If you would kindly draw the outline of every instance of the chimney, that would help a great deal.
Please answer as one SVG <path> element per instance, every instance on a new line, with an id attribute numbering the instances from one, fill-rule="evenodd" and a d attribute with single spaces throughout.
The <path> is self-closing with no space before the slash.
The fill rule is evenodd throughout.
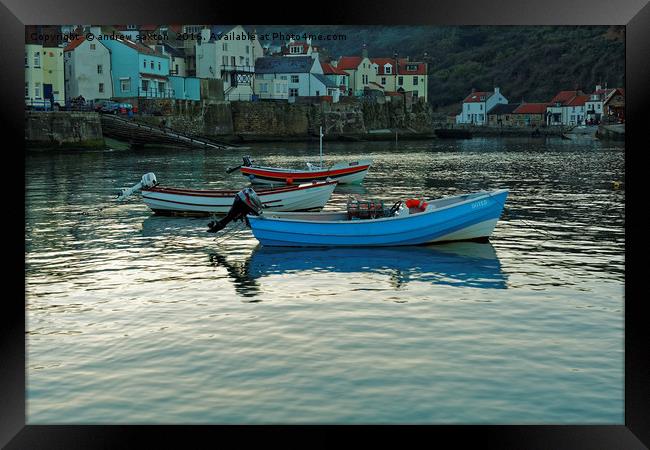
<path id="1" fill-rule="evenodd" d="M 494 90 L 495 94 L 499 94 L 500 93 L 500 89 L 499 87 L 495 87 Z"/>
<path id="2" fill-rule="evenodd" d="M 596 85 L 596 89 L 594 90 L 598 91 L 601 90 L 602 86 L 600 85 Z"/>
<path id="3" fill-rule="evenodd" d="M 368 55 L 367 44 L 364 43 L 362 47 L 362 58 L 368 58 Z"/>

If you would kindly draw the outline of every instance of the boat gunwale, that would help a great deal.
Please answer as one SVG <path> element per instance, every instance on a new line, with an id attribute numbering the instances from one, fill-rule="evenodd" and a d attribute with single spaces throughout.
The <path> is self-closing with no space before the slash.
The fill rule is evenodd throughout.
<path id="1" fill-rule="evenodd" d="M 415 214 L 399 217 L 383 217 L 374 219 L 350 220 L 317 221 L 313 220 L 274 217 L 264 217 L 264 213 L 258 216 L 248 214 L 247 218 L 257 220 L 276 221 L 296 223 L 321 224 L 364 224 L 406 219 L 425 216 L 448 209 L 470 203 L 481 199 L 487 197 L 504 193 L 509 193 L 509 189 L 505 188 L 492 191 L 484 191 L 468 194 L 463 194 L 445 198 L 448 199 L 468 195 L 477 194 L 477 196 L 470 199 L 466 199 L 458 202 Z M 341 214 L 342 212 L 325 211 L 325 212 L 314 213 L 323 215 L 335 213 Z M 286 214 L 286 212 L 269 212 L 272 214 Z"/>
<path id="2" fill-rule="evenodd" d="M 217 189 L 211 190 L 197 190 L 159 186 L 140 189 L 143 192 L 158 194 L 203 197 L 226 198 L 232 197 L 237 194 L 240 190 Z M 310 183 L 303 183 L 296 185 L 292 185 L 277 187 L 254 189 L 258 196 L 262 196 L 273 195 L 285 192 L 292 192 L 302 190 L 329 186 L 338 184 L 338 180 L 331 180 L 329 181 L 317 181 Z"/>
<path id="3" fill-rule="evenodd" d="M 358 161 L 359 165 L 337 168 L 333 168 L 334 166 L 327 169 L 321 169 L 312 171 L 299 169 L 292 169 L 257 166 L 244 166 L 240 168 L 241 173 L 247 175 L 259 175 L 274 178 L 273 174 L 277 174 L 276 178 L 280 178 L 284 175 L 290 175 L 301 178 L 310 179 L 310 177 L 335 176 L 355 174 L 364 171 L 369 170 L 372 164 L 372 161 L 362 164 Z M 256 171 L 261 173 L 253 173 Z"/>

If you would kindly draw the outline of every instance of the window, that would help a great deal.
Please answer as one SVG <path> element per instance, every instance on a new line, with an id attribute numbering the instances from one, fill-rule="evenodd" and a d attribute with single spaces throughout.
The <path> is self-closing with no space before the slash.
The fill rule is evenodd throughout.
<path id="1" fill-rule="evenodd" d="M 41 94 L 40 93 L 40 82 L 36 82 L 35 84 L 34 93 L 35 98 L 40 98 Z"/>
<path id="2" fill-rule="evenodd" d="M 418 91 L 413 91 L 413 98 L 418 98 L 419 95 L 417 94 L 419 94 Z"/>
<path id="3" fill-rule="evenodd" d="M 222 46 L 222 50 L 224 51 L 228 51 L 228 47 L 227 42 L 224 42 Z"/>
<path id="4" fill-rule="evenodd" d="M 291 75 L 291 82 L 294 83 L 299 83 L 299 76 L 297 75 Z"/>
<path id="5" fill-rule="evenodd" d="M 387 64 L 384 68 L 385 74 L 391 74 L 392 72 L 392 66 L 391 66 Z"/>
<path id="6" fill-rule="evenodd" d="M 265 93 L 268 92 L 268 84 L 266 83 L 260 83 L 260 91 L 261 93 Z"/>
<path id="7" fill-rule="evenodd" d="M 34 55 L 34 66 L 36 67 L 40 67 L 40 52 L 35 52 Z"/>
<path id="8" fill-rule="evenodd" d="M 175 66 L 175 72 L 177 76 L 179 73 L 179 66 L 177 63 Z"/>
<path id="9" fill-rule="evenodd" d="M 298 95 L 298 88 L 290 88 L 289 91 L 289 97 L 297 97 Z"/>
<path id="10" fill-rule="evenodd" d="M 222 58 L 222 62 L 224 66 L 227 66 L 228 64 L 228 56 L 225 56 L 225 54 Z"/>
<path id="11" fill-rule="evenodd" d="M 244 64 L 244 58 L 243 56 L 239 56 L 239 64 L 242 65 Z"/>
<path id="12" fill-rule="evenodd" d="M 96 44 L 90 44 L 90 50 L 96 50 Z"/>
<path id="13" fill-rule="evenodd" d="M 318 90 L 316 90 L 315 94 L 316 96 L 320 96 L 320 91 Z"/>
<path id="14" fill-rule="evenodd" d="M 245 51 L 247 55 L 248 54 L 250 53 L 250 48 L 247 44 L 245 47 Z"/>
<path id="15" fill-rule="evenodd" d="M 153 69 L 154 69 L 154 62 L 152 61 L 150 61 L 150 68 Z"/>
<path id="16" fill-rule="evenodd" d="M 417 76 L 413 76 L 413 85 L 416 86 L 418 85 L 418 82 L 419 80 Z"/>
<path id="17" fill-rule="evenodd" d="M 417 65 L 407 65 L 407 71 L 416 71 L 417 69 Z"/>
<path id="18" fill-rule="evenodd" d="M 158 82 L 158 90 L 160 93 L 164 93 L 166 89 L 165 83 L 163 82 Z"/>
<path id="19" fill-rule="evenodd" d="M 29 96 L 29 83 L 27 82 L 25 82 L 25 98 L 28 98 Z"/>
<path id="20" fill-rule="evenodd" d="M 281 78 L 279 79 L 283 80 L 287 80 L 287 76 L 285 75 L 279 77 Z"/>
<path id="21" fill-rule="evenodd" d="M 142 90 L 146 92 L 149 90 L 149 81 L 147 80 L 142 80 Z"/>
<path id="22" fill-rule="evenodd" d="M 103 73 L 103 69 L 102 65 L 97 65 L 97 72 L 98 74 L 102 74 Z"/>
<path id="23" fill-rule="evenodd" d="M 401 86 L 403 85 L 403 76 L 399 76 L 398 79 L 398 85 Z"/>
<path id="24" fill-rule="evenodd" d="M 381 77 L 381 84 L 384 85 L 386 84 L 386 77 Z"/>
<path id="25" fill-rule="evenodd" d="M 101 93 L 104 93 L 104 83 L 99 83 L 99 87 L 98 91 Z"/>
<path id="26" fill-rule="evenodd" d="M 161 64 L 162 63 L 158 62 L 158 70 L 161 71 Z"/>
<path id="27" fill-rule="evenodd" d="M 368 84 L 368 75 L 362 75 L 362 83 L 364 84 Z"/>
<path id="28" fill-rule="evenodd" d="M 146 64 L 147 64 L 146 60 L 143 60 L 143 68 L 147 69 L 146 68 Z"/>
<path id="29" fill-rule="evenodd" d="M 290 53 L 293 54 L 298 54 L 303 53 L 301 52 L 302 48 L 301 46 L 291 46 L 290 49 Z"/>
<path id="30" fill-rule="evenodd" d="M 478 105 L 480 106 L 480 110 L 483 110 L 483 105 L 482 104 Z"/>
<path id="31" fill-rule="evenodd" d="M 250 66 L 250 58 L 247 57 L 246 60 L 246 66 Z"/>
<path id="32" fill-rule="evenodd" d="M 231 64 L 233 67 L 236 66 L 236 58 L 235 56 L 231 56 Z"/>
<path id="33" fill-rule="evenodd" d="M 121 92 L 130 92 L 131 88 L 131 80 L 129 79 L 123 79 L 125 80 L 120 80 L 120 84 Z"/>
<path id="34" fill-rule="evenodd" d="M 29 53 L 25 52 L 25 67 L 29 67 L 28 58 L 28 54 Z"/>

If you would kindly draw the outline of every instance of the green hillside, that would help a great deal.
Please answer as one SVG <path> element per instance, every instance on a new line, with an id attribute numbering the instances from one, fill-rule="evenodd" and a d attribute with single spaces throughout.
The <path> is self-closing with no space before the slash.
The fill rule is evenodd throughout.
<path id="1" fill-rule="evenodd" d="M 413 60 L 427 61 L 429 69 L 429 100 L 435 106 L 458 104 L 473 87 L 479 90 L 492 90 L 493 86 L 499 86 L 503 94 L 512 102 L 519 102 L 522 98 L 529 102 L 550 100 L 557 91 L 578 88 L 590 93 L 598 82 L 613 87 L 624 87 L 624 28 L 603 26 L 463 26 L 459 27 L 411 26 L 321 26 L 317 25 L 295 26 L 267 26 L 257 26 L 258 33 L 272 32 L 346 35 L 344 40 L 323 40 L 318 43 L 334 58 L 343 55 L 360 55 L 362 44 L 367 43 L 370 57 L 390 57 L 397 51 L 400 56 L 408 56 Z"/>

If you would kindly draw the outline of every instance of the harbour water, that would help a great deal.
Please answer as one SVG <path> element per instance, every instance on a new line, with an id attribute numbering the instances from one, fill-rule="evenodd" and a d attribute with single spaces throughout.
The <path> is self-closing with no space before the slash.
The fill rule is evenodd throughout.
<path id="1" fill-rule="evenodd" d="M 461 243 L 415 248 L 300 250 L 262 248 L 247 230 L 233 232 L 223 242 L 204 230 L 209 219 L 154 217 L 136 194 L 121 205 L 113 201 L 118 188 L 134 185 L 144 173 L 153 171 L 162 185 L 203 188 L 244 187 L 247 181 L 237 172 L 225 175 L 226 167 L 236 165 L 246 153 L 266 165 L 299 167 L 318 160 L 318 144 L 258 144 L 236 151 L 160 149 L 70 152 L 28 152 L 26 159 L 26 279 L 27 419 L 29 424 L 215 423 L 624 424 L 624 144 L 586 139 L 487 139 L 325 144 L 325 160 L 333 163 L 370 155 L 375 162 L 362 186 L 338 186 L 326 209 L 341 208 L 350 194 L 391 201 L 413 197 L 432 197 L 502 187 L 511 189 L 506 208 L 489 244 Z"/>

